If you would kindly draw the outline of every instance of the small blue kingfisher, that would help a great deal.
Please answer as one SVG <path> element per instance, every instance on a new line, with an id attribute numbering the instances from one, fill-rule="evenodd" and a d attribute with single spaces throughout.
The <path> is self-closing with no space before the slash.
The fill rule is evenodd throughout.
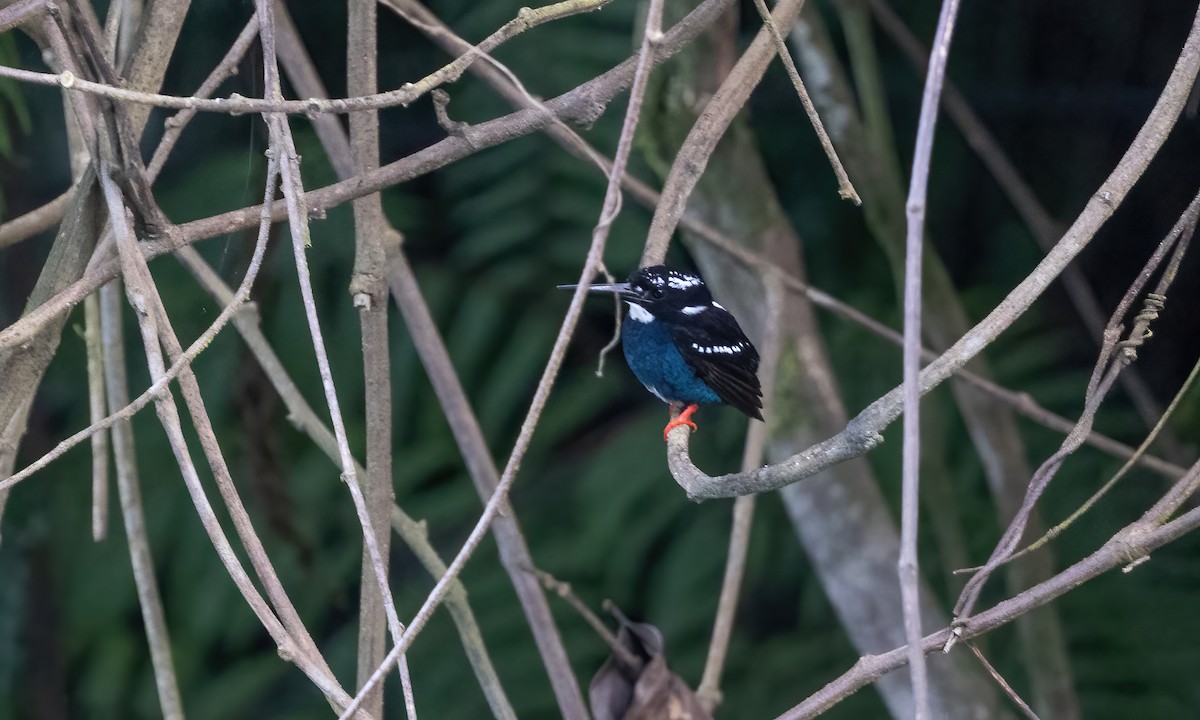
<path id="1" fill-rule="evenodd" d="M 631 371 L 651 393 L 671 406 L 673 412 L 687 405 L 664 429 L 664 441 L 672 429 L 681 425 L 697 428 L 691 417 L 700 404 L 723 403 L 733 406 L 753 419 L 762 420 L 761 388 L 757 374 L 760 356 L 731 313 L 713 299 L 704 282 L 696 275 L 660 265 L 637 270 L 626 283 L 589 285 L 589 292 L 616 294 L 629 305 L 628 319 L 622 325 L 623 351 Z M 575 289 L 577 285 L 561 285 L 561 289 Z"/>

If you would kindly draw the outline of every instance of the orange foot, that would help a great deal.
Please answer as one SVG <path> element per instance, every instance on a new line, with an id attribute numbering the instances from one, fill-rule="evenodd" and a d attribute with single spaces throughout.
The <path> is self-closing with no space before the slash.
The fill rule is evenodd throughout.
<path id="1" fill-rule="evenodd" d="M 698 410 L 698 404 L 690 404 L 683 411 L 669 422 L 664 429 L 663 433 L 664 441 L 667 441 L 670 432 L 677 427 L 686 425 L 693 431 L 697 431 L 697 426 L 691 419 L 692 414 Z"/>

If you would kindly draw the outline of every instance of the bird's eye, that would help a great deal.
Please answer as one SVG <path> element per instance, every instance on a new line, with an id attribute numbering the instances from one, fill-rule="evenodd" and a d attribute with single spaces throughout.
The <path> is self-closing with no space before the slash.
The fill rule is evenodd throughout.
<path id="1" fill-rule="evenodd" d="M 656 299 L 661 299 L 664 295 L 663 289 L 659 287 L 655 287 L 651 292 L 652 297 Z"/>

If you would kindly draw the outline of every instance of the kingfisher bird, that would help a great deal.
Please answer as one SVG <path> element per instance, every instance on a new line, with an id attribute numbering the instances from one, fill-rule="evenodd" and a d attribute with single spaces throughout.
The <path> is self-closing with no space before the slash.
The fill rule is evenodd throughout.
<path id="1" fill-rule="evenodd" d="M 673 413 L 684 407 L 664 428 L 664 441 L 672 429 L 681 425 L 697 428 L 691 417 L 700 404 L 724 403 L 733 406 L 753 419 L 762 420 L 761 386 L 757 375 L 759 354 L 731 313 L 713 299 L 703 280 L 694 274 L 659 265 L 639 269 L 624 283 L 589 285 L 589 292 L 615 294 L 629 305 L 628 319 L 621 325 L 623 352 L 630 368 L 639 381 L 653 394 L 671 407 Z M 577 285 L 561 285 L 561 289 L 575 289 Z"/>

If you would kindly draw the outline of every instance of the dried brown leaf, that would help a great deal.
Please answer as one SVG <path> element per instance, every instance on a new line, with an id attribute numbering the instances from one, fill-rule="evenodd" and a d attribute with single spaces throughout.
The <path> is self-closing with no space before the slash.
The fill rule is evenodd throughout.
<path id="1" fill-rule="evenodd" d="M 659 629 L 650 624 L 636 623 L 620 618 L 621 626 L 617 636 L 618 641 L 636 656 L 644 660 L 640 667 L 632 667 L 615 655 L 609 657 L 594 677 L 589 688 L 589 699 L 593 715 L 598 720 L 711 720 L 711 716 L 703 707 L 688 684 L 669 669 L 666 661 L 663 637 Z"/>

